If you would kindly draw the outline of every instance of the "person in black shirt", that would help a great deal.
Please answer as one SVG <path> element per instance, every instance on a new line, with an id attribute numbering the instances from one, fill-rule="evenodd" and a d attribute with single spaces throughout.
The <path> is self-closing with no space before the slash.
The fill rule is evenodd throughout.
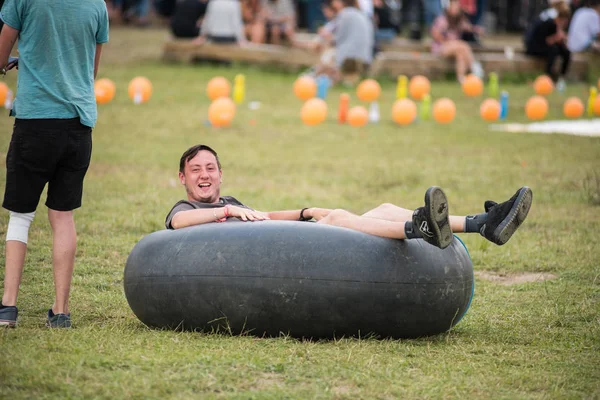
<path id="1" fill-rule="evenodd" d="M 199 36 L 201 22 L 206 12 L 208 0 L 182 0 L 177 3 L 174 13 L 171 19 L 170 27 L 174 36 L 178 38 L 194 38 Z"/>
<path id="2" fill-rule="evenodd" d="M 570 9 L 566 6 L 560 7 L 555 11 L 543 13 L 533 22 L 529 30 L 526 32 L 525 41 L 526 54 L 537 57 L 541 57 L 546 60 L 545 73 L 558 83 L 558 86 L 564 86 L 564 77 L 568 70 L 570 62 L 570 52 L 567 47 L 566 42 L 567 37 L 565 31 L 570 18 Z M 553 71 L 553 67 L 557 58 L 562 58 L 562 64 L 559 77 Z"/>

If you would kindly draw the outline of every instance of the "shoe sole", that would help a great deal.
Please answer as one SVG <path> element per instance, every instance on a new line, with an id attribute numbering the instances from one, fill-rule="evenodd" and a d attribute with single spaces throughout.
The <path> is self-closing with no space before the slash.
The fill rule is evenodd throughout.
<path id="1" fill-rule="evenodd" d="M 526 218 L 531 207 L 533 194 L 531 189 L 527 187 L 522 188 L 506 218 L 502 221 L 494 231 L 493 235 L 496 240 L 495 243 L 502 245 L 508 241 Z"/>
<path id="2" fill-rule="evenodd" d="M 46 322 L 46 327 L 53 329 L 68 329 L 72 327 L 70 322 L 67 324 L 62 324 L 58 325 L 58 324 L 53 325 L 52 323 L 48 322 Z"/>
<path id="3" fill-rule="evenodd" d="M 0 327 L 15 328 L 16 326 L 16 321 L 14 321 L 0 320 Z"/>
<path id="4" fill-rule="evenodd" d="M 449 213 L 448 202 L 445 194 L 441 188 L 437 187 L 430 187 L 425 194 L 425 206 L 429 211 L 433 224 L 432 228 L 434 231 L 435 235 L 439 240 L 439 248 L 444 249 L 452 243 L 453 235 L 449 221 Z"/>

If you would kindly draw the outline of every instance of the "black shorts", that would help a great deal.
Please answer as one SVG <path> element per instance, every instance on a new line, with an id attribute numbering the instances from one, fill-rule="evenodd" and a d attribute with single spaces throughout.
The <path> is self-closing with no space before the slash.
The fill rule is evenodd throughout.
<path id="1" fill-rule="evenodd" d="M 16 119 L 6 160 L 7 174 L 3 207 L 13 212 L 26 213 L 35 211 L 46 183 L 48 187 L 46 207 L 58 211 L 70 211 L 81 206 L 84 178 L 90 162 L 92 149 L 92 129 L 81 124 L 79 118 L 72 119 Z"/>

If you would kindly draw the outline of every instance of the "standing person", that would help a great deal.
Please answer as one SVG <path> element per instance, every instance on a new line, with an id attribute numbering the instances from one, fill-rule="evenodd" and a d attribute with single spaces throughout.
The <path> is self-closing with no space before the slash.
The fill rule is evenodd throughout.
<path id="1" fill-rule="evenodd" d="M 108 14 L 104 0 L 63 0 L 59 1 L 11 0 L 5 3 L 1 11 L 4 26 L 0 34 L 0 69 L 6 68 L 8 58 L 17 39 L 19 54 L 18 94 L 11 113 L 16 118 L 11 141 L 6 158 L 7 173 L 3 207 L 10 211 L 6 240 L 6 259 L 3 296 L 0 305 L 0 325 L 16 326 L 18 312 L 16 302 L 26 254 L 29 227 L 32 221 L 44 187 L 48 183 L 47 201 L 48 215 L 53 234 L 52 254 L 56 297 L 47 317 L 47 326 L 55 328 L 70 328 L 69 298 L 76 248 L 76 233 L 73 211 L 81 206 L 84 177 L 90 162 L 92 147 L 92 130 L 98 117 L 93 86 L 99 63 L 103 43 L 108 42 Z"/>
<path id="2" fill-rule="evenodd" d="M 557 84 L 557 89 L 561 91 L 565 89 L 565 77 L 569 67 L 570 61 L 570 52 L 566 44 L 567 38 L 565 30 L 570 18 L 570 9 L 565 3 L 564 6 L 559 7 L 556 12 L 545 19 L 538 16 L 526 33 L 525 38 L 525 42 L 526 54 L 536 57 L 544 58 L 546 60 L 545 73 L 553 79 Z M 557 58 L 562 58 L 562 63 L 560 73 L 558 76 L 553 72 L 553 67 Z"/>

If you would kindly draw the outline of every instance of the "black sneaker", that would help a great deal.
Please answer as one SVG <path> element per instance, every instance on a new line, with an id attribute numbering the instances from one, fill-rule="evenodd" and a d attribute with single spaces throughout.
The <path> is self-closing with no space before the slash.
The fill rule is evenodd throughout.
<path id="1" fill-rule="evenodd" d="M 486 201 L 484 206 L 488 216 L 487 222 L 481 229 L 480 234 L 490 241 L 499 245 L 505 244 L 511 237 L 526 218 L 531 207 L 533 194 L 529 187 L 522 187 L 507 201 L 499 204 L 492 201 Z"/>
<path id="2" fill-rule="evenodd" d="M 417 208 L 413 214 L 413 229 L 418 230 L 425 241 L 437 247 L 443 249 L 449 246 L 453 239 L 453 234 L 450 227 L 449 220 L 449 212 L 447 199 L 441 188 L 437 187 L 430 187 L 425 194 L 425 206 Z"/>
<path id="3" fill-rule="evenodd" d="M 52 309 L 48 309 L 48 316 L 46 326 L 50 328 L 71 328 L 71 320 L 70 313 L 66 314 L 62 313 L 56 314 L 53 313 Z"/>
<path id="4" fill-rule="evenodd" d="M 18 314 L 18 309 L 14 306 L 5 306 L 0 303 L 0 327 L 16 327 Z"/>

